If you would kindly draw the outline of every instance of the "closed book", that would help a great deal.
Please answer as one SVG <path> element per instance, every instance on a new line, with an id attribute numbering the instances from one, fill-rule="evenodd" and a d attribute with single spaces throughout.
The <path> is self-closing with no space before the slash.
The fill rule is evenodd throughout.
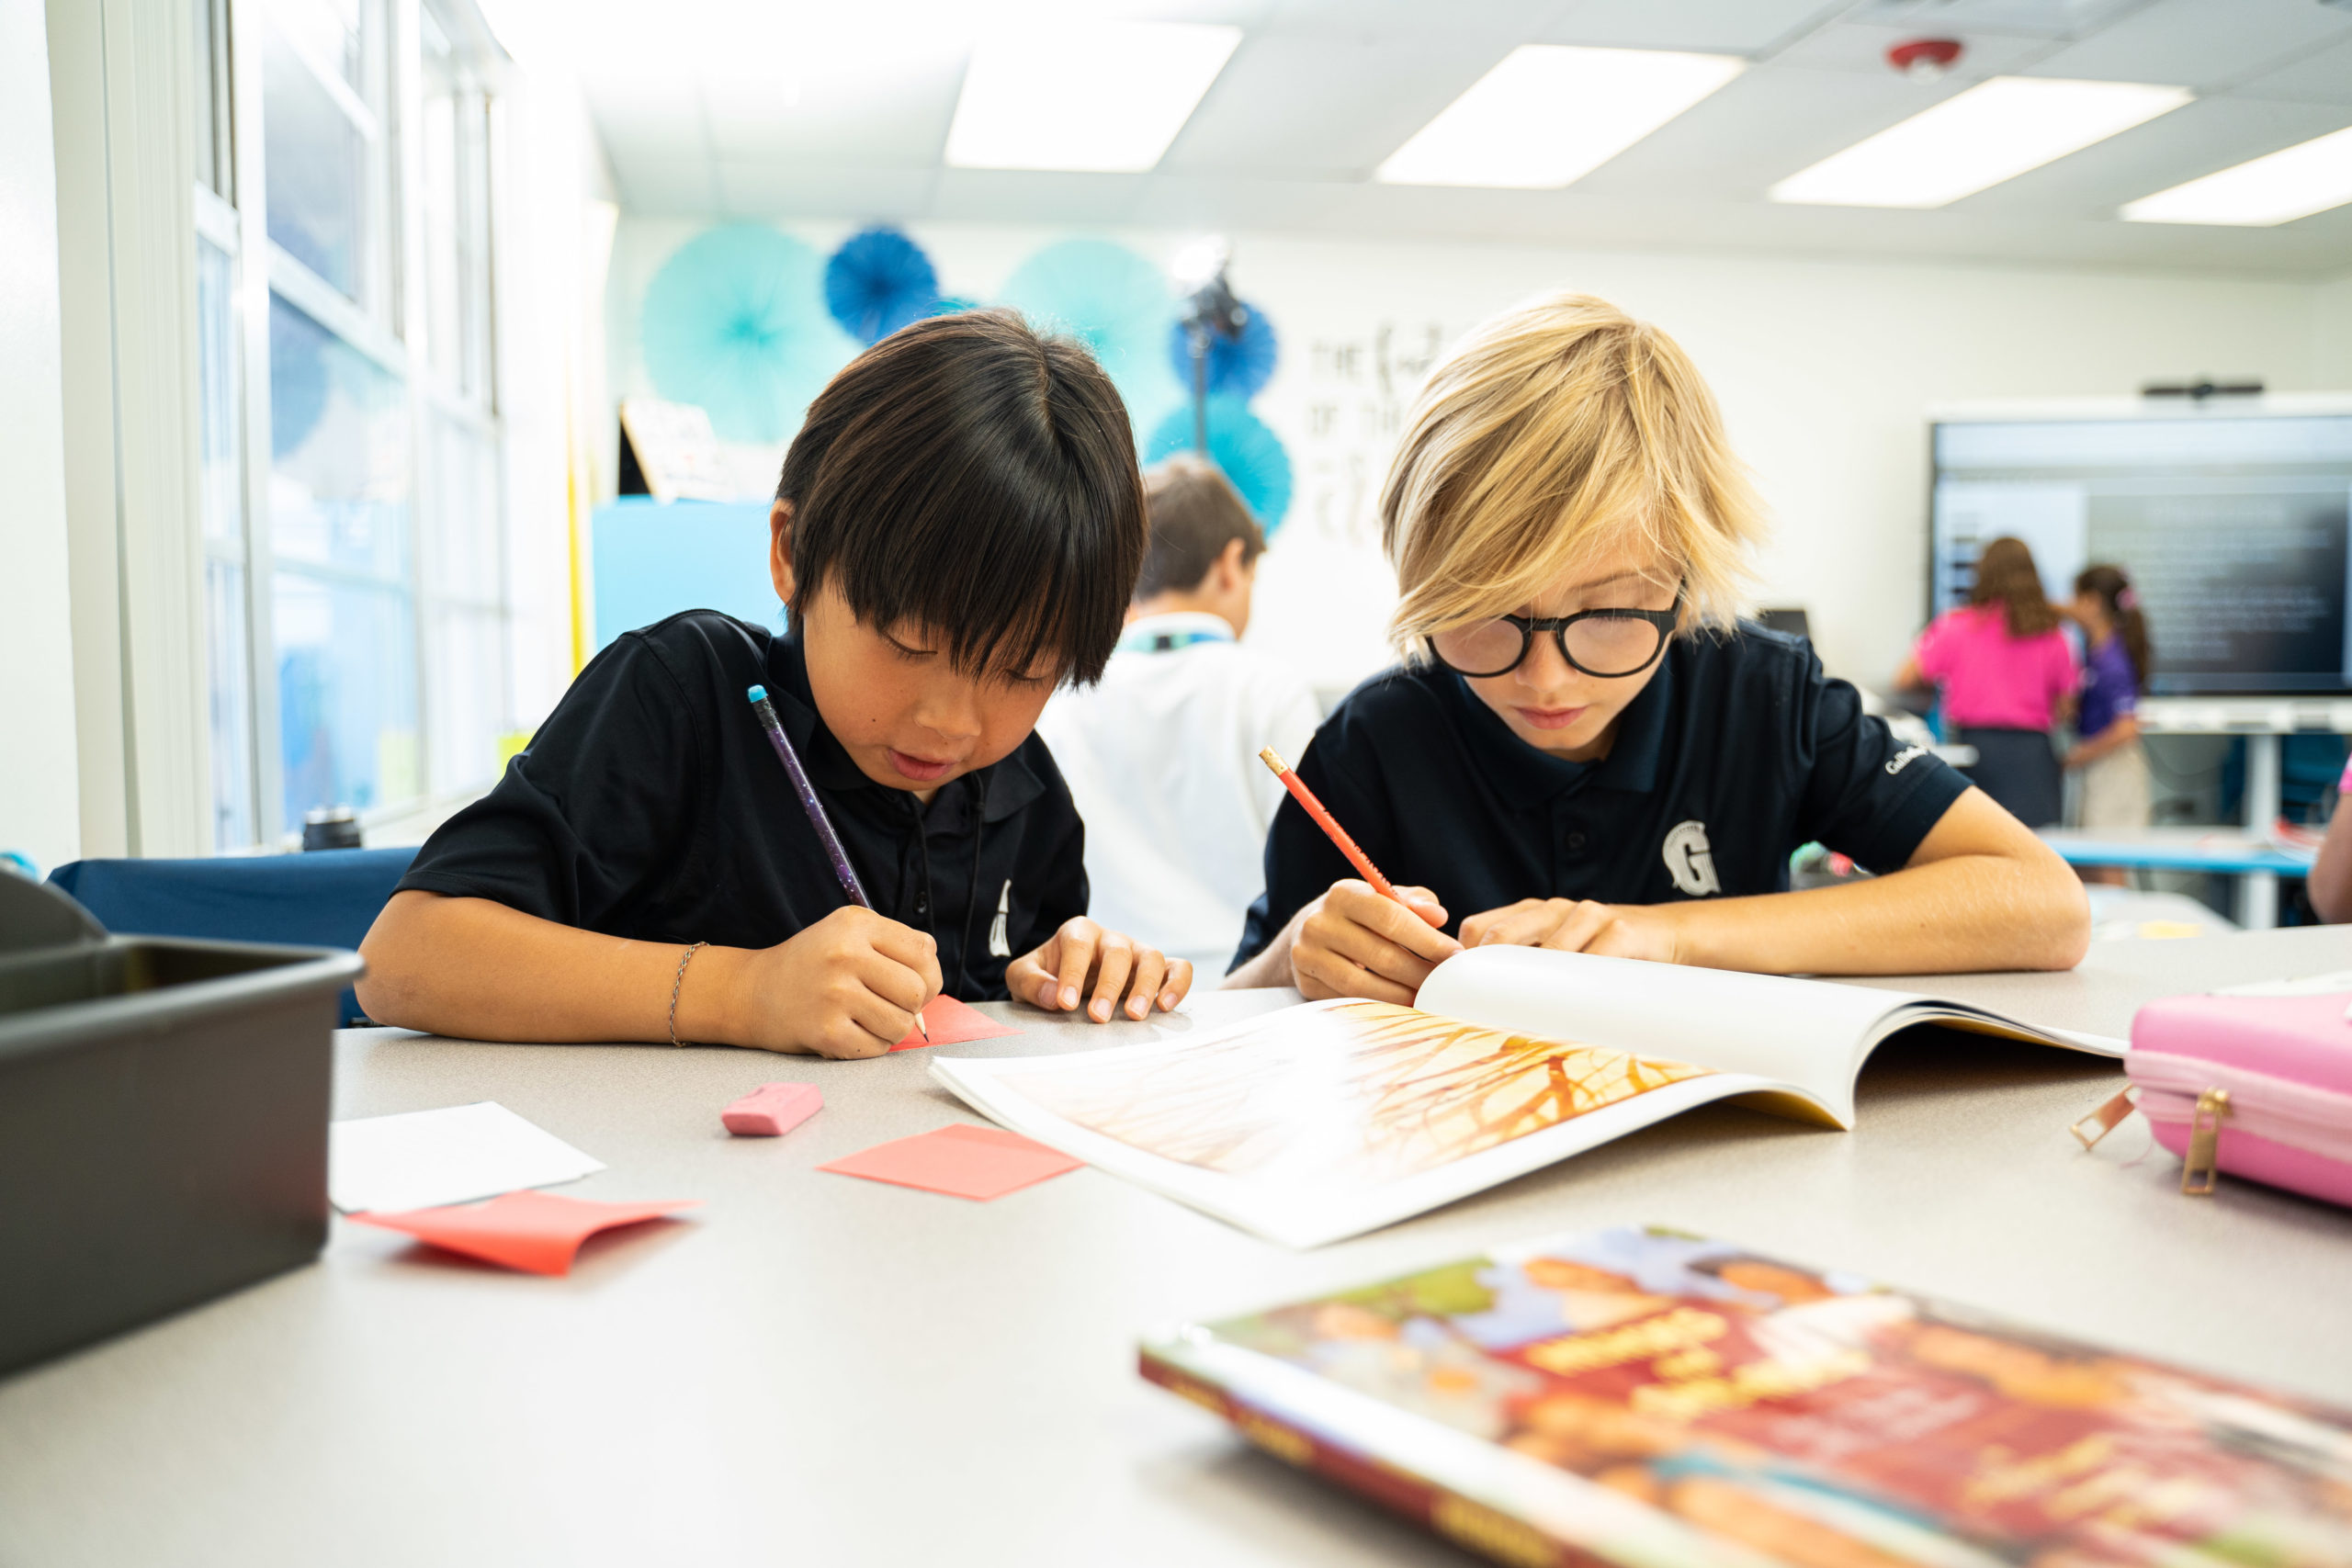
<path id="1" fill-rule="evenodd" d="M 1182 1325 L 1148 1337 L 1140 1350 L 1143 1375 L 1224 1417 L 1253 1442 L 1512 1568 L 1606 1564 L 1615 1568 L 1952 1568 L 2352 1564 L 2352 1413 L 2006 1322 L 1970 1309 L 1668 1229 L 1625 1227 L 1507 1248 L 1435 1269 L 1220 1322 Z"/>

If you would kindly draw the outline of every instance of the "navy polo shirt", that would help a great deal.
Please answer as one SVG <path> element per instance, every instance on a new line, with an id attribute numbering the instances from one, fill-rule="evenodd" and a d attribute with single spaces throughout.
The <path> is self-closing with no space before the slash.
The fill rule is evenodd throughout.
<path id="1" fill-rule="evenodd" d="M 1623 713 L 1609 756 L 1589 765 L 1555 758 L 1525 743 L 1453 672 L 1436 665 L 1390 670 L 1358 687 L 1329 716 L 1296 770 L 1379 868 L 1396 883 L 1430 887 L 1458 928 L 1461 918 L 1538 897 L 1641 905 L 1786 890 L 1792 852 L 1815 840 L 1876 873 L 1901 868 L 1968 782 L 1929 751 L 1898 744 L 1848 682 L 1828 678 L 1805 641 L 1743 623 L 1736 635 L 1677 637 L 1655 676 Z M 1236 964 L 1256 955 L 1305 904 L 1355 871 L 1294 800 L 1284 799 L 1271 828 L 1264 856 L 1266 890 L 1250 910 Z"/>
<path id="2" fill-rule="evenodd" d="M 1082 825 L 1046 744 L 1033 734 L 1003 760 L 947 783 L 931 801 L 869 781 L 825 726 L 813 703 L 797 633 L 782 636 L 701 609 L 624 634 L 589 663 L 495 787 L 434 831 L 398 887 L 494 900 L 544 919 L 629 939 L 763 948 L 785 941 L 849 901 L 745 694 L 751 684 L 764 685 L 877 912 L 935 936 L 944 985 L 964 1000 L 1005 999 L 1004 969 L 1088 908 Z"/>

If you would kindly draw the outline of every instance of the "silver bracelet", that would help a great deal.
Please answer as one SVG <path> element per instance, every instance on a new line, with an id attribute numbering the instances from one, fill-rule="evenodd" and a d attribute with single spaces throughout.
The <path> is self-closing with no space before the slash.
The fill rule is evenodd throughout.
<path id="1" fill-rule="evenodd" d="M 675 973 L 668 1017 L 669 1043 L 674 1048 L 688 1043 L 678 1037 L 676 1027 L 676 1012 L 684 977 L 689 964 L 696 953 L 708 944 L 705 942 L 698 942 L 686 948 L 681 958 Z"/>

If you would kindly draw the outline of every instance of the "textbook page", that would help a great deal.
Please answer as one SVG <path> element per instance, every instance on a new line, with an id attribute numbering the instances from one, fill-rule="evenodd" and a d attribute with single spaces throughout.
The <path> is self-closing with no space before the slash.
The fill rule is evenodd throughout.
<path id="1" fill-rule="evenodd" d="M 1468 951 L 1438 965 L 1415 1000 L 1421 1010 L 1504 1029 L 1691 1061 L 1723 1073 L 1748 1074 L 1801 1086 L 1845 1124 L 1851 1125 L 1853 1082 L 1871 1049 L 1900 1028 L 1939 1022 L 2027 1041 L 2120 1057 L 2127 1043 L 2105 1037 L 2040 1027 L 1978 1009 L 1918 994 L 1810 980 L 1498 945 Z"/>
<path id="2" fill-rule="evenodd" d="M 1717 1072 L 1696 1063 L 1489 1028 L 1385 1002 L 1340 998 L 1255 1016 L 1227 1028 L 1136 1045 L 1042 1057 L 935 1059 L 933 1077 L 1001 1125 L 1268 1238 L 1304 1247 L 1359 1234 L 1466 1196 L 1712 1100 L 1763 1093 L 1826 1122 L 1833 1119 L 1803 1088 L 1750 1074 Z"/>

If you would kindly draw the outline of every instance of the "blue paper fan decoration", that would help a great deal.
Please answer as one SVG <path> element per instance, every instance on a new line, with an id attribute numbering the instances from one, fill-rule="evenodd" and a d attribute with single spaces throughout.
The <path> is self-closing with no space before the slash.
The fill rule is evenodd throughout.
<path id="1" fill-rule="evenodd" d="M 846 240 L 827 262 L 824 276 L 825 301 L 833 319 L 852 336 L 867 345 L 931 313 L 939 299 L 938 276 L 928 256 L 910 237 L 895 228 L 877 226 L 861 231 Z"/>
<path id="2" fill-rule="evenodd" d="M 1136 431 L 1147 430 L 1183 392 L 1166 362 L 1165 342 L 1178 308 L 1167 280 L 1154 265 L 1130 249 L 1102 240 L 1073 240 L 1050 244 L 1021 264 L 1000 292 L 1001 302 L 1016 308 L 1038 327 L 1076 336 L 1086 344 L 1117 385 Z"/>
<path id="3" fill-rule="evenodd" d="M 1208 457 L 1230 480 L 1271 539 L 1285 515 L 1293 496 L 1293 474 L 1290 460 L 1279 436 L 1251 412 L 1239 397 L 1229 395 L 1212 395 L 1206 401 Z M 1193 448 L 1193 412 L 1189 402 L 1166 415 L 1153 430 L 1144 456 L 1148 464 Z"/>
<path id="4" fill-rule="evenodd" d="M 765 225 L 742 224 L 708 231 L 680 248 L 656 274 L 646 292 L 639 327 L 646 367 L 660 397 L 706 408 L 718 435 L 727 441 L 770 444 L 783 440 L 799 424 L 808 403 L 856 349 L 826 311 L 820 280 L 822 263 L 811 248 Z"/>
<path id="5" fill-rule="evenodd" d="M 1278 338 L 1270 320 L 1259 307 L 1244 300 L 1249 315 L 1241 334 L 1236 340 L 1212 334 L 1207 359 L 1206 387 L 1210 395 L 1229 394 L 1247 400 L 1262 390 L 1275 370 L 1278 355 Z M 1168 340 L 1170 367 L 1188 393 L 1192 386 L 1193 366 L 1189 333 L 1181 320 L 1172 324 Z"/>
<path id="6" fill-rule="evenodd" d="M 959 313 L 981 308 L 978 302 L 970 299 L 958 296 L 943 296 L 934 301 L 925 315 L 933 317 Z"/>

